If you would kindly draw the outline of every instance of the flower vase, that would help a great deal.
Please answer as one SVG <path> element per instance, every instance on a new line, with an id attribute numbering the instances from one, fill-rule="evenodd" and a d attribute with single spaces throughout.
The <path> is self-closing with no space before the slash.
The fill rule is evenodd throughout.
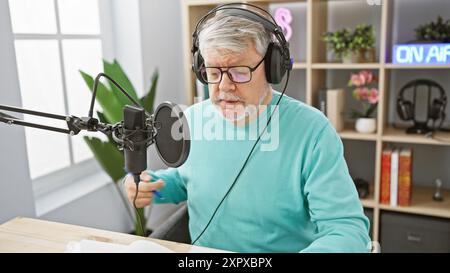
<path id="1" fill-rule="evenodd" d="M 357 132 L 362 133 L 366 133 L 366 134 L 370 133 L 374 133 L 376 130 L 376 119 L 374 118 L 358 118 L 356 121 L 355 128 Z"/>

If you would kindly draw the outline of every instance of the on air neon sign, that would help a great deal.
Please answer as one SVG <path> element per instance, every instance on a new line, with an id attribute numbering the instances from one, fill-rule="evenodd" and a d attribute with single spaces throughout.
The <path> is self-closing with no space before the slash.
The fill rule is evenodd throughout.
<path id="1" fill-rule="evenodd" d="M 450 64 L 450 43 L 440 43 L 436 44 L 405 44 L 395 45 L 393 48 L 393 64 L 404 64 L 408 65 L 425 64 L 440 64 L 438 65 Z"/>

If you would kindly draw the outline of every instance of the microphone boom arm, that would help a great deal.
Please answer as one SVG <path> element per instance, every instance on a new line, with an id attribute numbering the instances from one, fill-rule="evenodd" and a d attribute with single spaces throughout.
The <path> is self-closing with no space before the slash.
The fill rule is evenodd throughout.
<path id="1" fill-rule="evenodd" d="M 72 136 L 77 135 L 81 130 L 94 131 L 94 132 L 99 131 L 109 136 L 111 135 L 111 133 L 117 125 L 113 125 L 109 124 L 101 123 L 95 118 L 91 117 L 84 117 L 80 118 L 75 116 L 66 116 L 42 112 L 14 107 L 0 104 L 0 110 L 4 110 L 12 112 L 22 113 L 30 115 L 39 116 L 52 119 L 60 120 L 64 120 L 67 124 L 68 129 L 61 128 L 40 124 L 25 121 L 16 117 L 0 112 L 0 122 L 6 123 L 10 125 L 18 125 L 51 131 L 68 134 Z"/>

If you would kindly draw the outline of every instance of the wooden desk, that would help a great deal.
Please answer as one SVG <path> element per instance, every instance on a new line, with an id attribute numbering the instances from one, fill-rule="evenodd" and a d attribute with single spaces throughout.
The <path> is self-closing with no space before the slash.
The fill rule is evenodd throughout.
<path id="1" fill-rule="evenodd" d="M 123 244 L 127 245 L 137 240 L 148 240 L 156 242 L 176 252 L 186 253 L 192 248 L 192 245 L 141 237 L 127 234 L 73 225 L 35 219 L 19 217 L 0 225 L 0 252 L 64 252 L 69 241 L 79 241 L 83 239 L 94 240 L 103 242 Z M 196 249 L 207 252 L 214 252 L 218 250 L 195 246 Z"/>

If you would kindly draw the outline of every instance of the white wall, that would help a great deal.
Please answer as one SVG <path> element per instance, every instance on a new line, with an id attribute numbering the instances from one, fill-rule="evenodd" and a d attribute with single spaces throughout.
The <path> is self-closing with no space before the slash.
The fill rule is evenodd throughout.
<path id="1" fill-rule="evenodd" d="M 18 126 L 9 126 L 0 122 L 0 224 L 17 216 L 35 216 L 35 211 L 34 202 L 28 170 L 28 164 L 26 160 L 25 133 L 23 128 Z M 11 27 L 7 0 L 0 0 L 0 85 L 0 104 L 20 106 L 21 102 L 18 81 L 17 69 L 11 69 L 16 67 L 14 54 L 9 53 L 14 52 L 13 45 L 13 38 L 11 32 Z"/>

